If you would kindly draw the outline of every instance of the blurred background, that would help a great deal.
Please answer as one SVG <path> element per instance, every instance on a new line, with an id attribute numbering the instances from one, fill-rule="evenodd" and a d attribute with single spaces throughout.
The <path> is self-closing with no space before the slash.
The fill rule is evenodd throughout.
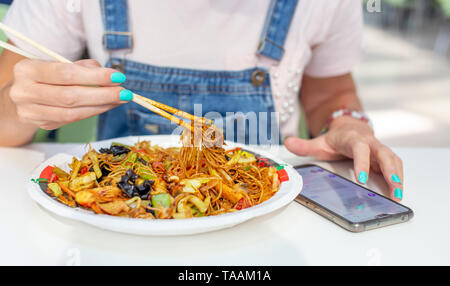
<path id="1" fill-rule="evenodd" d="M 364 59 L 355 71 L 355 77 L 365 109 L 374 122 L 376 134 L 384 142 L 390 146 L 445 147 L 450 147 L 450 0 L 389 0 L 371 1 L 363 1 L 365 28 L 366 54 Z"/>
<path id="2" fill-rule="evenodd" d="M 450 147 L 450 0 L 360 0 L 364 10 L 366 55 L 363 61 L 356 69 L 354 74 L 365 110 L 374 122 L 376 134 L 383 142 L 392 147 Z M 96 117 L 67 126 L 53 132 L 39 132 L 34 141 L 83 142 L 95 140 L 96 128 Z M 0 20 L 6 11 L 10 0 L 0 0 Z"/>

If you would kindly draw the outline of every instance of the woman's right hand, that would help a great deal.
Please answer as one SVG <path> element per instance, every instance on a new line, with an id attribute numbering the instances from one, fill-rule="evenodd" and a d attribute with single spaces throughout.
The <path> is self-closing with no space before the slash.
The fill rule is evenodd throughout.
<path id="1" fill-rule="evenodd" d="M 17 63 L 14 68 L 14 79 L 10 88 L 9 95 L 16 107 L 16 112 L 20 122 L 49 130 L 55 129 L 67 124 L 100 114 L 132 99 L 132 94 L 118 85 L 125 81 L 125 76 L 113 69 L 101 67 L 99 63 L 93 60 L 87 60 L 79 61 L 74 64 L 59 63 L 25 59 Z"/>

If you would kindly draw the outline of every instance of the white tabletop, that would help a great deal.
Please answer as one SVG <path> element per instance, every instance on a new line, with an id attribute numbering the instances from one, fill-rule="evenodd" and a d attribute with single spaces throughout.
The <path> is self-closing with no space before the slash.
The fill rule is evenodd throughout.
<path id="1" fill-rule="evenodd" d="M 414 210 L 416 216 L 409 222 L 360 233 L 350 233 L 295 202 L 272 214 L 248 221 L 232 228 L 198 235 L 171 237 L 154 237 L 134 236 L 107 231 L 57 217 L 39 206 L 28 196 L 25 185 L 27 176 L 44 158 L 61 151 L 69 149 L 74 145 L 50 144 L 34 144 L 21 149 L 0 148 L 0 178 L 4 187 L 1 189 L 0 212 L 2 230 L 0 237 L 0 265 L 186 265 L 450 265 L 450 198 L 449 173 L 446 162 L 450 161 L 450 149 L 419 149 L 399 148 L 395 150 L 404 161 L 405 169 L 405 190 L 403 203 Z M 320 164 L 353 179 L 350 161 L 330 164 Z M 298 158 L 284 150 L 280 158 L 292 164 L 312 162 L 307 158 Z M 369 187 L 382 192 L 385 188 L 382 178 L 371 175 Z"/>

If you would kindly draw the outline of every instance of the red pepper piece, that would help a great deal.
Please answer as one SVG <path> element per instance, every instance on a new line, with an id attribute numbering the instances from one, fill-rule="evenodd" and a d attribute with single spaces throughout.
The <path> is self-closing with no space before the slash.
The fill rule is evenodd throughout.
<path id="1" fill-rule="evenodd" d="M 288 181 L 289 179 L 289 177 L 285 169 L 282 169 L 277 171 L 278 177 L 280 182 Z"/>
<path id="2" fill-rule="evenodd" d="M 56 175 L 53 172 L 54 167 L 52 166 L 47 166 L 41 173 L 39 177 L 40 178 L 44 179 L 48 179 L 50 181 L 52 175 Z"/>
<path id="3" fill-rule="evenodd" d="M 271 164 L 269 164 L 269 160 L 266 158 L 258 158 L 258 163 L 259 167 L 267 167 Z"/>
<path id="4" fill-rule="evenodd" d="M 237 202 L 236 209 L 239 210 L 244 209 L 249 207 L 249 205 L 247 201 L 247 200 L 244 199 L 246 198 L 242 198 Z"/>
<path id="5" fill-rule="evenodd" d="M 86 173 L 87 173 L 88 169 L 87 166 L 84 166 L 81 170 L 80 172 L 82 175 Z"/>

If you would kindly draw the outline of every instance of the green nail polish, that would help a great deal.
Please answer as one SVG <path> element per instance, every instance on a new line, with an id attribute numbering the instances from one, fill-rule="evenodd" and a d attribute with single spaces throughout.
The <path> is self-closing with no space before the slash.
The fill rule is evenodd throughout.
<path id="1" fill-rule="evenodd" d="M 395 188 L 394 195 L 395 197 L 400 199 L 401 201 L 402 197 L 402 190 L 401 188 L 397 188 L 396 190 Z"/>
<path id="2" fill-rule="evenodd" d="M 117 72 L 116 73 L 112 73 L 111 76 L 111 82 L 116 83 L 122 83 L 126 81 L 126 77 L 123 73 Z"/>
<path id="3" fill-rule="evenodd" d="M 359 175 L 358 179 L 360 183 L 365 184 L 367 183 L 367 177 L 368 177 L 366 172 L 365 171 L 361 171 L 359 174 Z"/>
<path id="4" fill-rule="evenodd" d="M 133 93 L 131 91 L 127 90 L 122 90 L 120 93 L 120 100 L 123 101 L 131 101 L 133 98 Z"/>
<path id="5" fill-rule="evenodd" d="M 401 183 L 401 181 L 398 175 L 394 174 L 393 173 L 392 178 L 393 182 L 398 183 L 402 184 Z"/>

